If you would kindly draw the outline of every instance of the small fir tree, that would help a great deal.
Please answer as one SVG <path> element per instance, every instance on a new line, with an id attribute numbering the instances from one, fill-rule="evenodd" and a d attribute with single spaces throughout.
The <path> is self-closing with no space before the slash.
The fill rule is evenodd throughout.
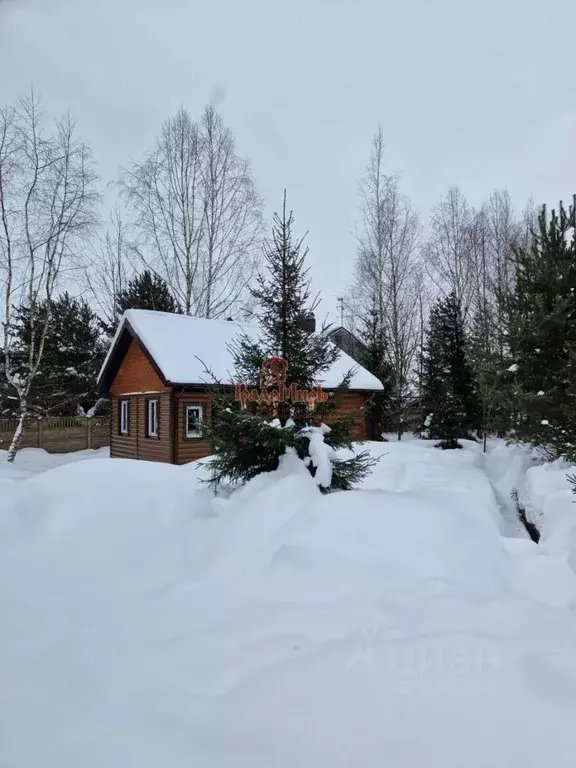
<path id="1" fill-rule="evenodd" d="M 210 483 L 215 487 L 223 483 L 242 484 L 262 473 L 277 470 L 281 456 L 288 451 L 294 452 L 307 466 L 322 492 L 350 489 L 370 473 L 375 462 L 366 451 L 345 459 L 337 453 L 343 449 L 353 449 L 354 413 L 332 420 L 329 414 L 337 406 L 335 399 L 327 406 L 311 414 L 306 413 L 304 420 L 298 418 L 298 405 L 279 404 L 276 413 L 247 408 L 242 409 L 222 391 L 213 393 L 212 423 L 206 426 L 205 432 L 212 445 L 213 456 L 209 465 Z M 278 413 L 285 409 L 289 415 L 282 427 Z M 330 421 L 330 426 L 326 426 L 325 420 Z"/>
<path id="2" fill-rule="evenodd" d="M 552 210 L 549 217 L 543 206 L 530 247 L 515 249 L 516 282 L 514 290 L 508 298 L 510 359 L 509 374 L 510 395 L 515 415 L 514 437 L 547 449 L 553 457 L 564 456 L 576 461 L 576 247 L 575 204 L 567 210 L 561 202 L 558 211 Z"/>
<path id="3" fill-rule="evenodd" d="M 181 313 L 181 308 L 171 293 L 168 285 L 162 277 L 153 273 L 149 270 L 145 270 L 128 282 L 126 289 L 120 292 L 117 298 L 117 312 L 120 317 L 126 309 L 135 309 L 152 310 L 173 313 Z"/>
<path id="4" fill-rule="evenodd" d="M 210 464 L 211 482 L 215 485 L 228 481 L 243 483 L 263 472 L 276 470 L 282 455 L 292 450 L 306 465 L 322 491 L 348 489 L 370 472 L 373 461 L 367 452 L 345 459 L 337 451 L 344 448 L 351 449 L 356 415 L 352 414 L 337 419 L 334 413 L 338 403 L 338 393 L 310 413 L 305 404 L 291 401 L 261 406 L 251 403 L 251 408 L 242 409 L 221 391 L 215 396 L 212 423 L 208 427 L 208 436 L 211 440 L 214 456 Z M 279 356 L 288 363 L 288 384 L 293 383 L 301 389 L 308 389 L 314 386 L 337 358 L 340 352 L 327 338 L 325 330 L 317 335 L 307 322 L 311 315 L 310 283 L 305 266 L 306 251 L 301 240 L 293 240 L 293 214 L 287 212 L 285 195 L 282 215 L 275 214 L 271 241 L 265 244 L 264 256 L 267 272 L 260 275 L 252 294 L 261 330 L 260 339 L 254 341 L 245 336 L 239 339 L 234 349 L 235 361 L 239 379 L 252 386 L 257 384 L 262 362 L 270 356 Z M 349 375 L 342 383 L 342 390 L 349 385 Z"/>
<path id="5" fill-rule="evenodd" d="M 423 407 L 423 434 L 433 439 L 438 439 L 442 448 L 459 448 L 458 438 L 470 437 L 472 432 L 480 427 L 480 408 L 476 392 L 474 379 L 467 357 L 467 344 L 460 304 L 453 292 L 437 302 L 431 313 L 424 363 L 424 375 L 422 399 Z"/>

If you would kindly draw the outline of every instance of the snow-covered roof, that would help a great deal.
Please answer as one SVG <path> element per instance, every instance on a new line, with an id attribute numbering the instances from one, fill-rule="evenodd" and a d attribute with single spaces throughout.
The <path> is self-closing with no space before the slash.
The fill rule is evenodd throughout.
<path id="1" fill-rule="evenodd" d="M 127 310 L 124 314 L 100 373 L 100 381 L 127 324 L 144 346 L 167 382 L 178 384 L 212 383 L 214 377 L 223 383 L 234 383 L 234 362 L 229 346 L 243 334 L 256 339 L 260 335 L 258 326 L 231 321 L 224 321 L 146 310 Z M 359 390 L 379 390 L 383 388 L 380 381 L 346 354 L 342 352 L 337 360 L 324 375 L 320 382 L 325 388 L 333 388 L 339 385 L 348 371 L 354 371 L 349 388 Z"/>

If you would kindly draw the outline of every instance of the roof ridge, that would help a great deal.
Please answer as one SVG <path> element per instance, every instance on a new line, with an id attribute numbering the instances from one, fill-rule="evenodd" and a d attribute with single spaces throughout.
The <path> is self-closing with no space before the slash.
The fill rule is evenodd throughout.
<path id="1" fill-rule="evenodd" d="M 144 313 L 150 315 L 158 315 L 187 320 L 197 320 L 207 322 L 218 323 L 224 325 L 238 325 L 244 327 L 258 328 L 262 327 L 258 324 L 235 319 L 227 320 L 223 320 L 220 318 L 208 318 L 195 315 L 190 315 L 182 313 L 172 313 L 159 310 L 135 309 L 127 309 L 123 314 L 122 319 L 129 313 Z"/>

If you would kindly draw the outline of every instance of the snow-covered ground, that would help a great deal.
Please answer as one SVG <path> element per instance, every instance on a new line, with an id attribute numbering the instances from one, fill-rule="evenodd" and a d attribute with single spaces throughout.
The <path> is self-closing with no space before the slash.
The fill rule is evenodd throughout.
<path id="1" fill-rule="evenodd" d="M 486 461 L 487 470 L 497 490 L 501 488 L 502 494 L 512 486 L 518 490 L 518 502 L 525 511 L 527 519 L 535 524 L 541 535 L 540 551 L 561 557 L 567 561 L 572 570 L 576 571 L 576 497 L 567 478 L 576 474 L 576 467 L 564 461 L 544 462 L 537 453 L 524 446 L 507 446 L 501 441 L 492 441 L 492 449 Z"/>
<path id="2" fill-rule="evenodd" d="M 523 483 L 533 459 L 496 443 L 486 460 L 476 445 L 448 453 L 416 440 L 369 446 L 382 460 L 360 490 L 321 496 L 308 472 L 291 456 L 275 474 L 261 476 L 227 498 L 215 498 L 199 483 L 203 469 L 118 460 L 78 461 L 48 469 L 40 463 L 67 461 L 21 453 L 14 468 L 0 467 L 0 765 L 21 768 L 92 768 L 137 766 L 141 768 L 336 768 L 388 766 L 395 768 L 561 768 L 575 765 L 576 739 L 576 573 L 569 566 L 566 547 L 535 546 L 513 523 L 507 503 L 510 485 Z"/>
<path id="3" fill-rule="evenodd" d="M 60 453 L 52 454 L 37 448 L 24 448 L 17 455 L 17 460 L 11 465 L 6 464 L 7 451 L 0 450 L 0 481 L 26 479 L 45 471 L 63 465 L 96 458 L 109 458 L 109 448 L 103 448 L 96 450 L 85 450 L 68 453 Z"/>

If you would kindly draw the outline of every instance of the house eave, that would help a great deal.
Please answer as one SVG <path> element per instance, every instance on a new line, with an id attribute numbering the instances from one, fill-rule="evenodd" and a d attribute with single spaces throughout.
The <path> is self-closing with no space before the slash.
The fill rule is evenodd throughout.
<path id="1" fill-rule="evenodd" d="M 123 358 L 126 354 L 127 348 L 119 361 L 116 359 L 123 341 L 124 334 L 127 332 L 131 339 L 136 341 L 162 383 L 163 386 L 172 386 L 166 379 L 160 368 L 139 335 L 135 330 L 128 320 L 124 318 L 117 331 L 111 344 L 110 349 L 105 359 L 98 377 L 97 384 L 97 390 L 99 395 L 109 395 L 109 390 Z"/>

